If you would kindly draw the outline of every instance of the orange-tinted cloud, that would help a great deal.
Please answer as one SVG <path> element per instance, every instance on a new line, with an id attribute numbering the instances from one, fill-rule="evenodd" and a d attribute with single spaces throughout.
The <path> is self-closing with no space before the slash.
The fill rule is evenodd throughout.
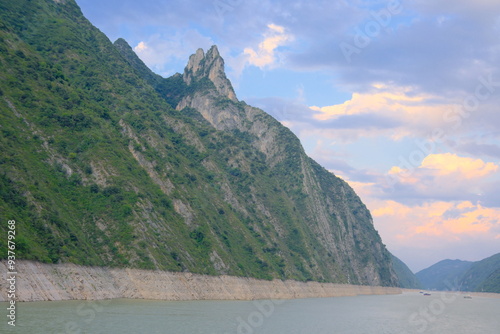
<path id="1" fill-rule="evenodd" d="M 466 200 L 472 196 L 476 197 L 481 195 L 488 187 L 490 181 L 498 177 L 499 167 L 496 163 L 466 157 L 462 157 L 451 153 L 444 153 L 440 154 L 431 154 L 426 156 L 419 165 L 413 168 L 396 166 L 391 167 L 387 173 L 386 178 L 387 184 L 404 186 L 407 191 L 413 192 L 415 197 L 442 198 L 450 198 Z"/>
<path id="2" fill-rule="evenodd" d="M 398 131 L 391 130 L 391 137 L 395 140 L 412 135 L 414 128 L 435 128 L 440 126 L 445 123 L 443 115 L 451 108 L 455 108 L 452 104 L 444 102 L 438 103 L 439 98 L 428 94 L 421 94 L 415 93 L 411 87 L 395 87 L 378 84 L 372 85 L 372 91 L 364 93 L 353 93 L 351 99 L 341 104 L 320 107 L 311 105 L 310 109 L 317 112 L 314 116 L 315 119 L 324 121 L 343 116 L 365 114 L 374 114 L 398 121 L 403 125 L 396 130 Z"/>
<path id="3" fill-rule="evenodd" d="M 472 178 L 482 177 L 495 172 L 498 170 L 498 165 L 491 162 L 485 162 L 480 159 L 476 159 L 461 157 L 455 154 L 447 153 L 442 154 L 432 154 L 427 156 L 422 162 L 420 168 L 425 168 L 437 171 L 439 175 L 448 175 L 453 173 L 457 173 L 461 176 L 469 179 Z"/>
<path id="4" fill-rule="evenodd" d="M 461 157 L 455 154 L 447 153 L 443 154 L 432 154 L 427 156 L 422 162 L 420 168 L 424 168 L 436 171 L 440 175 L 448 175 L 454 173 L 456 173 L 463 177 L 468 179 L 482 177 L 495 172 L 498 170 L 498 165 L 491 162 L 485 162 L 480 159 L 474 159 L 465 157 Z"/>
<path id="5" fill-rule="evenodd" d="M 450 219 L 443 222 L 443 228 L 451 233 L 457 234 L 474 233 L 487 233 L 500 223 L 500 210 L 493 208 L 485 208 L 479 204 L 474 207 L 473 211 L 465 212 L 455 219 Z M 468 209 L 472 209 L 469 206 Z"/>
<path id="6" fill-rule="evenodd" d="M 401 166 L 393 166 L 386 175 L 395 178 L 397 185 L 393 194 L 382 190 L 381 182 L 353 182 L 345 178 L 360 196 L 371 212 L 375 226 L 385 244 L 397 255 L 406 253 L 406 258 L 419 263 L 418 268 L 423 269 L 425 265 L 429 265 L 447 257 L 476 260 L 471 254 L 487 254 L 498 249 L 498 241 L 500 237 L 500 207 L 487 207 L 477 200 L 484 184 L 488 184 L 489 180 L 495 180 L 498 175 L 498 164 L 448 153 L 428 155 L 424 158 L 420 166 L 415 166 L 414 170 L 406 170 Z M 472 245 L 484 245 L 484 249 L 478 247 L 477 252 L 463 250 Z M 425 258 L 419 258 L 414 255 L 421 253 Z"/>
<path id="7" fill-rule="evenodd" d="M 389 200 L 376 203 L 371 202 L 378 207 L 372 208 L 372 214 L 377 225 L 381 226 L 390 225 L 390 229 L 394 235 L 384 236 L 392 240 L 396 234 L 399 240 L 408 243 L 417 236 L 436 236 L 451 240 L 459 240 L 462 235 L 477 234 L 490 235 L 491 238 L 495 238 L 495 231 L 500 228 L 500 209 L 496 208 L 488 208 L 484 207 L 480 204 L 473 204 L 469 201 L 459 202 L 431 202 L 420 205 L 409 206 L 393 201 Z"/>
<path id="8" fill-rule="evenodd" d="M 387 216 L 391 216 L 406 217 L 411 211 L 411 209 L 406 206 L 395 201 L 389 200 L 384 202 L 385 205 L 384 205 L 373 210 L 372 211 L 372 215 L 375 217 Z"/>

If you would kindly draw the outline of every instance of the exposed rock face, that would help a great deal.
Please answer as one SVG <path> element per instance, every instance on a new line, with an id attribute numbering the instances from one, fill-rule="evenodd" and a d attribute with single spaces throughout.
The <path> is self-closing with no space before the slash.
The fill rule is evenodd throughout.
<path id="1" fill-rule="evenodd" d="M 392 270 L 390 256 L 373 226 L 370 213 L 348 184 L 320 166 L 306 155 L 297 137 L 268 114 L 237 99 L 224 71 L 224 62 L 215 46 L 206 52 L 199 50 L 191 57 L 184 73 L 165 78 L 152 73 L 123 39 L 113 44 L 84 18 L 74 0 L 55 5 L 51 0 L 17 0 L 3 2 L 0 20 L 6 29 L 0 29 L 0 62 L 7 71 L 6 80 L 0 80 L 0 111 L 2 115 L 0 150 L 2 154 L 0 181 L 0 217 L 3 222 L 16 218 L 21 227 L 16 256 L 47 262 L 147 269 L 245 277 L 395 286 L 398 280 Z M 0 241 L 0 257 L 7 258 L 5 239 Z M 101 277 L 105 282 L 112 271 L 103 269 Z M 0 231 L 7 235 L 6 224 L 0 224 Z"/>
<path id="2" fill-rule="evenodd" d="M 228 98 L 227 91 L 217 88 L 194 91 L 183 98 L 177 106 L 177 110 L 182 110 L 187 107 L 195 109 L 215 128 L 222 131 L 238 131 L 249 134 L 252 138 L 252 145 L 266 156 L 266 162 L 268 166 L 286 170 L 290 173 L 299 172 L 301 179 L 299 189 L 304 194 L 302 212 L 297 213 L 314 233 L 316 241 L 322 244 L 331 256 L 331 263 L 319 264 L 313 261 L 312 266 L 327 266 L 332 273 L 342 268 L 350 267 L 350 274 L 344 274 L 344 279 L 378 285 L 387 280 L 397 282 L 395 274 L 390 268 L 386 268 L 385 274 L 381 274 L 380 265 L 389 260 L 389 256 L 378 235 L 373 229 L 372 218 L 369 212 L 348 184 L 332 175 L 307 156 L 297 138 L 288 130 L 262 110 Z M 208 78 L 218 87 L 213 78 L 213 63 L 223 63 L 216 48 L 212 47 L 205 56 L 200 48 L 191 58 L 184 74 L 184 80 L 188 85 L 193 82 L 193 73 L 197 73 L 196 80 Z M 273 220 L 273 215 L 268 215 L 276 230 L 286 230 L 285 226 L 280 226 L 279 220 Z M 266 202 L 254 196 L 255 205 L 265 211 Z M 221 67 L 217 67 L 217 79 L 225 82 L 226 78 Z M 296 167 L 288 169 L 292 160 Z M 362 261 L 360 253 L 370 253 L 365 255 Z"/>
<path id="3" fill-rule="evenodd" d="M 19 261 L 17 265 L 18 277 L 16 284 L 17 301 L 93 300 L 120 298 L 152 299 L 163 300 L 232 300 L 277 299 L 331 297 L 350 296 L 372 294 L 400 294 L 402 289 L 396 288 L 373 286 L 359 286 L 327 283 L 287 281 L 276 280 L 270 281 L 258 280 L 250 278 L 227 276 L 206 276 L 187 273 L 174 273 L 162 271 L 153 271 L 133 269 L 114 269 L 98 267 L 87 267 L 71 264 L 51 265 L 28 261 Z M 0 280 L 0 302 L 9 300 L 7 294 L 6 280 Z M 0 272 L 7 272 L 6 262 L 0 262 Z"/>
<path id="4" fill-rule="evenodd" d="M 196 53 L 190 56 L 188 64 L 185 69 L 183 77 L 184 81 L 189 85 L 195 80 L 201 78 L 206 77 L 213 82 L 218 92 L 223 96 L 228 98 L 233 101 L 237 101 L 235 93 L 230 82 L 225 75 L 224 66 L 224 62 L 216 46 L 214 45 L 209 49 L 205 55 L 203 50 L 201 48 L 196 51 Z"/>

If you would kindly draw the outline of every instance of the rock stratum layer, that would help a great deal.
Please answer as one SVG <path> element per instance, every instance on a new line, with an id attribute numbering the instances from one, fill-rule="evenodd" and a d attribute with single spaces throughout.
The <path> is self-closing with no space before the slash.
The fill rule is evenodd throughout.
<path id="1" fill-rule="evenodd" d="M 340 284 L 275 280 L 269 281 L 243 277 L 225 276 L 211 276 L 186 273 L 132 269 L 128 269 L 97 267 L 89 267 L 72 264 L 47 264 L 30 261 L 19 261 L 17 265 L 16 296 L 18 301 L 92 300 L 123 298 L 167 300 L 240 300 L 263 299 L 280 299 L 330 297 L 365 295 L 399 294 L 402 289 L 391 287 L 367 286 Z M 0 280 L 0 301 L 8 301 L 6 280 Z M 0 262 L 0 272 L 4 273 L 8 272 L 6 262 Z"/>

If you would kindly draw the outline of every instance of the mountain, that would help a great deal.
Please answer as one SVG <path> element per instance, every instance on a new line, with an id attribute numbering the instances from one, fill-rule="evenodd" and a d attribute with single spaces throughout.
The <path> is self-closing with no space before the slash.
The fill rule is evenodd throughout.
<path id="1" fill-rule="evenodd" d="M 500 253 L 473 263 L 470 267 L 460 278 L 460 285 L 464 291 L 476 291 L 495 292 L 500 293 Z"/>
<path id="2" fill-rule="evenodd" d="M 399 283 L 400 288 L 413 289 L 421 289 L 422 285 L 419 280 L 416 276 L 408 267 L 405 263 L 395 256 L 391 254 L 393 268 L 397 276 Z"/>
<path id="3" fill-rule="evenodd" d="M 497 269 L 491 273 L 486 279 L 477 286 L 476 291 L 500 293 L 500 269 Z"/>
<path id="4" fill-rule="evenodd" d="M 444 290 L 475 291 L 494 292 L 500 293 L 500 253 L 479 261 L 473 262 L 457 260 L 443 260 L 432 266 L 417 273 L 416 274 L 426 289 Z"/>
<path id="5" fill-rule="evenodd" d="M 416 273 L 416 276 L 420 281 L 423 287 L 430 290 L 451 290 L 453 291 L 460 290 L 460 286 L 458 284 L 458 278 L 469 269 L 473 262 L 457 260 L 451 260 L 447 259 L 439 262 L 431 266 Z"/>
<path id="6" fill-rule="evenodd" d="M 398 284 L 390 256 L 373 225 L 370 212 L 348 184 L 325 169 L 306 155 L 297 137 L 268 114 L 239 100 L 224 72 L 224 62 L 215 45 L 205 53 L 201 48 L 190 57 L 184 72 L 165 79 L 152 73 L 122 38 L 112 43 L 85 19 L 74 0 L 0 0 L 0 220 L 16 220 L 16 257 L 51 263 L 66 262 L 86 265 L 156 269 L 218 275 L 224 274 L 269 279 L 275 278 L 393 286 Z M 7 258 L 6 240 L 0 240 L 0 258 Z M 6 224 L 1 224 L 1 233 L 6 234 Z"/>

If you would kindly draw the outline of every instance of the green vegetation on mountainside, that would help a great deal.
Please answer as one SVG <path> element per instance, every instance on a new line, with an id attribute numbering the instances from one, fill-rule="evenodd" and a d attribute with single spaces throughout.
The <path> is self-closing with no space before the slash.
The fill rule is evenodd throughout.
<path id="1" fill-rule="evenodd" d="M 7 220 L 15 219 L 17 223 L 16 251 L 19 258 L 55 263 L 59 262 L 193 272 L 197 273 L 242 275 L 268 279 L 277 278 L 345 282 L 395 285 L 389 255 L 372 225 L 368 210 L 348 185 L 305 156 L 299 141 L 290 131 L 263 112 L 216 94 L 216 85 L 204 75 L 187 85 L 181 74 L 164 79 L 149 71 L 123 40 L 112 43 L 83 17 L 74 1 L 28 0 L 11 1 L 0 0 L 0 233 L 6 236 Z M 211 106 L 237 120 L 232 128 L 218 129 L 196 108 L 173 109 L 183 100 L 195 96 L 206 96 Z M 267 126 L 270 146 L 256 132 L 260 126 Z M 6 241 L 4 237 L 0 242 L 0 258 L 6 258 Z"/>

